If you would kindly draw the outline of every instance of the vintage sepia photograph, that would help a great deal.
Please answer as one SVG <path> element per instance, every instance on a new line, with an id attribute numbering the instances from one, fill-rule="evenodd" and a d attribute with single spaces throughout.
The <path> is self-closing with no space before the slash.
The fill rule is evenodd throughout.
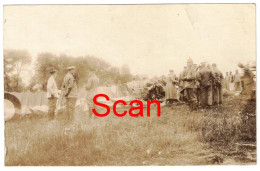
<path id="1" fill-rule="evenodd" d="M 78 5 L 3 5 L 3 34 L 4 122 L 4 166 L 164 166 L 257 165 L 256 138 L 256 4 L 234 4 L 172 4 Z"/>

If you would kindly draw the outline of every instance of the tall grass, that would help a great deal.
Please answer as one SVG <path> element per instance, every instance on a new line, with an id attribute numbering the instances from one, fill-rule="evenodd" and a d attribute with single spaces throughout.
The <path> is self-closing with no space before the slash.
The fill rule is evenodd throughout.
<path id="1" fill-rule="evenodd" d="M 156 109 L 152 110 L 151 117 L 139 117 L 135 118 L 128 116 L 121 118 L 116 117 L 112 114 L 105 118 L 99 118 L 89 121 L 82 111 L 77 111 L 77 114 L 82 122 L 75 122 L 69 125 L 63 124 L 62 120 L 57 120 L 49 123 L 46 118 L 29 119 L 6 123 L 5 135 L 8 152 L 5 161 L 5 165 L 96 165 L 100 166 L 119 165 L 196 165 L 212 164 L 208 159 L 216 153 L 212 150 L 214 146 L 230 147 L 235 143 L 243 140 L 241 137 L 242 133 L 243 123 L 240 100 L 235 98 L 226 102 L 224 106 L 214 109 L 201 111 L 189 112 L 187 105 L 168 107 L 161 108 L 161 117 L 156 117 Z M 208 143 L 211 148 L 208 148 Z"/>

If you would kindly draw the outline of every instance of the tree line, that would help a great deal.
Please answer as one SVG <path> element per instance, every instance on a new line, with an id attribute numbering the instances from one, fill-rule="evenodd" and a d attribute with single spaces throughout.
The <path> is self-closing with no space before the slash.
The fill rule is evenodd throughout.
<path id="1" fill-rule="evenodd" d="M 83 86 L 87 81 L 89 68 L 96 68 L 96 75 L 99 77 L 101 86 L 109 86 L 120 82 L 125 83 L 131 81 L 133 78 L 128 65 L 123 65 L 121 68 L 113 66 L 108 62 L 100 58 L 92 56 L 81 56 L 77 57 L 69 56 L 65 54 L 57 55 L 48 52 L 40 53 L 37 56 L 36 62 L 34 64 L 34 71 L 29 83 L 27 87 L 22 81 L 23 75 L 22 76 L 23 71 L 27 69 L 32 63 L 32 58 L 28 51 L 24 50 L 18 50 L 11 49 L 7 50 L 4 50 L 4 90 L 10 92 L 34 91 L 41 90 L 46 91 L 47 81 L 50 75 L 49 72 L 52 69 L 56 69 L 58 74 L 56 80 L 58 88 L 62 86 L 63 79 L 67 72 L 67 67 L 71 66 L 75 66 L 76 70 L 76 75 L 75 75 L 78 86 Z"/>

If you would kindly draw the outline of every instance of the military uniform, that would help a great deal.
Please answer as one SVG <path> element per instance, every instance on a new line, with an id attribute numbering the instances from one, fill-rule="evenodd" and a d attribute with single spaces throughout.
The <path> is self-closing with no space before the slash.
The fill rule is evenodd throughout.
<path id="1" fill-rule="evenodd" d="M 224 79 L 224 87 L 222 87 L 228 91 L 230 91 L 230 76 L 227 74 Z"/>
<path id="2" fill-rule="evenodd" d="M 73 120 L 74 118 L 74 111 L 76 103 L 77 97 L 77 88 L 76 81 L 72 74 L 69 71 L 64 78 L 63 84 L 62 88 L 63 87 L 65 91 L 64 90 L 64 95 L 66 99 L 66 111 L 67 119 L 69 120 Z"/>
<path id="3" fill-rule="evenodd" d="M 213 73 L 215 78 L 214 78 L 212 86 L 213 90 L 212 92 L 213 96 L 213 104 L 222 104 L 223 100 L 222 85 L 223 76 L 222 72 L 218 69 L 217 68 L 213 68 Z"/>
<path id="4" fill-rule="evenodd" d="M 212 105 L 212 82 L 214 78 L 212 71 L 205 66 L 199 71 L 199 72 L 197 76 L 198 81 L 200 82 L 201 96 L 200 101 L 201 99 L 201 106 L 204 107 Z"/>
<path id="5" fill-rule="evenodd" d="M 175 86 L 175 85 L 177 81 L 177 79 L 175 75 L 171 73 L 167 76 L 167 81 L 165 95 L 166 101 L 168 101 L 173 102 L 171 101 L 176 100 L 178 99 L 177 94 L 177 90 Z"/>
<path id="6" fill-rule="evenodd" d="M 192 109 L 192 110 L 196 108 L 196 98 L 195 93 L 196 83 L 195 81 L 196 77 L 195 68 L 193 67 L 189 67 L 185 70 L 183 79 L 184 87 L 184 91 L 186 91 L 187 99 L 191 109 Z"/>
<path id="7" fill-rule="evenodd" d="M 241 91 L 241 81 L 239 73 L 236 73 L 234 76 L 234 85 L 235 83 L 234 87 L 235 91 Z"/>
<path id="8" fill-rule="evenodd" d="M 254 100 L 256 97 L 255 98 L 256 83 L 254 79 L 255 78 L 255 74 L 250 70 L 249 66 L 245 66 L 241 64 L 239 64 L 239 67 L 244 69 L 244 73 L 242 77 L 241 77 L 244 87 L 243 91 L 240 93 L 246 95 L 246 99 L 249 100 Z"/>
<path id="9" fill-rule="evenodd" d="M 234 76 L 231 71 L 229 74 L 229 85 L 230 91 L 234 91 Z"/>
<path id="10" fill-rule="evenodd" d="M 201 91 L 200 84 L 197 78 L 198 77 L 199 69 L 198 67 L 195 72 L 196 77 L 195 84 L 195 92 L 197 100 L 198 105 L 200 105 L 201 101 Z"/>
<path id="11" fill-rule="evenodd" d="M 185 101 L 186 99 L 185 100 L 186 91 L 184 89 L 184 83 L 183 79 L 185 75 L 184 75 L 186 71 L 186 68 L 184 68 L 184 70 L 180 73 L 179 78 L 179 98 L 181 101 Z"/>

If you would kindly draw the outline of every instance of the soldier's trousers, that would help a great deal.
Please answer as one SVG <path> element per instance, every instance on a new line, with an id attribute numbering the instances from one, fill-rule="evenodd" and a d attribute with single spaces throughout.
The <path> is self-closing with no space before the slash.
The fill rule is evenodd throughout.
<path id="1" fill-rule="evenodd" d="M 213 104 L 222 104 L 223 100 L 222 86 L 220 85 L 215 85 L 214 84 L 212 93 L 213 97 Z"/>
<path id="2" fill-rule="evenodd" d="M 229 91 L 230 91 L 230 83 L 228 81 L 226 84 L 226 90 Z"/>
<path id="3" fill-rule="evenodd" d="M 198 105 L 200 105 L 201 101 L 201 97 L 199 96 L 201 96 L 201 92 L 200 88 L 196 88 L 196 96 Z"/>
<path id="4" fill-rule="evenodd" d="M 57 98 L 51 97 L 49 98 L 48 99 L 48 107 L 49 107 L 48 111 L 48 115 L 49 119 L 54 119 L 55 112 L 57 100 Z"/>
<path id="5" fill-rule="evenodd" d="M 74 112 L 77 98 L 66 98 L 66 116 L 68 121 L 70 121 L 74 119 Z"/>
<path id="6" fill-rule="evenodd" d="M 190 106 L 190 107 L 192 110 L 196 108 L 197 106 L 196 100 L 195 89 L 191 88 L 187 88 L 185 89 L 186 91 L 188 102 Z"/>
<path id="7" fill-rule="evenodd" d="M 212 86 L 201 86 L 201 99 L 200 97 L 201 102 L 201 106 L 204 107 L 212 105 Z"/>

